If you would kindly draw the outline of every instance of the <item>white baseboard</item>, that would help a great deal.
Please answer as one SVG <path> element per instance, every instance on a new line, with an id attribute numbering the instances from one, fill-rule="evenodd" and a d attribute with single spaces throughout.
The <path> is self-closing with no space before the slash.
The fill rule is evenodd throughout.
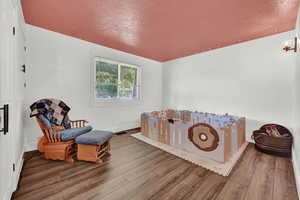
<path id="1" fill-rule="evenodd" d="M 24 156 L 24 152 L 23 151 L 18 162 L 17 164 L 16 162 L 16 167 L 14 177 L 13 187 L 14 186 L 13 190 L 16 191 L 18 186 L 19 180 L 21 173 L 24 161 L 23 154 Z"/>
<path id="2" fill-rule="evenodd" d="M 298 196 L 299 200 L 300 198 L 299 194 L 300 192 L 300 173 L 299 169 L 300 170 L 297 158 L 296 159 L 295 150 L 293 146 L 292 151 L 292 160 L 294 173 L 296 185 Z"/>
<path id="3" fill-rule="evenodd" d="M 135 121 L 131 122 L 124 122 L 117 124 L 117 126 L 115 127 L 111 127 L 103 130 L 110 130 L 108 131 L 118 132 L 131 129 L 136 128 L 140 126 L 140 123 L 138 121 Z"/>
<path id="4" fill-rule="evenodd" d="M 18 186 L 18 184 L 19 180 L 23 165 L 24 161 L 23 157 L 24 155 L 24 151 L 23 151 L 20 156 L 20 158 L 16 164 L 15 165 L 15 171 L 13 175 L 13 179 L 12 181 L 10 190 L 7 190 L 5 195 L 4 196 L 4 200 L 10 200 L 12 197 L 13 192 L 15 192 Z"/>

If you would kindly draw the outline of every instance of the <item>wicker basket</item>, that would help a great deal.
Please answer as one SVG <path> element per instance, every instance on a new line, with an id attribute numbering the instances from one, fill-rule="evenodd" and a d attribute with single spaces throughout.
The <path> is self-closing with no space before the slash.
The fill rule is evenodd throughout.
<path id="1" fill-rule="evenodd" d="M 291 150 L 293 139 L 292 135 L 288 129 L 280 125 L 274 124 L 267 124 L 263 126 L 258 130 L 254 131 L 252 137 L 255 141 L 255 145 L 256 149 L 262 152 L 266 153 L 280 156 L 289 157 L 291 156 Z M 277 129 L 280 134 L 286 134 L 286 136 L 282 137 L 278 137 L 268 136 L 266 133 L 266 127 L 268 127 L 269 126 L 276 126 Z"/>

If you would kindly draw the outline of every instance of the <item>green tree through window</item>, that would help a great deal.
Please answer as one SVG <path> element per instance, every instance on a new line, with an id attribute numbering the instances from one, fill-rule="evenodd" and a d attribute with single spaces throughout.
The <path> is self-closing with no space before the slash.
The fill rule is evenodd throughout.
<path id="1" fill-rule="evenodd" d="M 115 98 L 124 99 L 134 99 L 138 98 L 138 82 L 137 84 L 138 76 L 138 68 L 134 66 L 101 60 L 97 60 L 96 63 L 96 98 L 101 99 L 117 99 Z"/>

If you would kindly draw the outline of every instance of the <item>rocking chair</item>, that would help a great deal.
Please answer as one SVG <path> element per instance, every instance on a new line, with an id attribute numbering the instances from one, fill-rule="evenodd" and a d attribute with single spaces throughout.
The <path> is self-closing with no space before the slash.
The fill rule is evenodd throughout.
<path id="1" fill-rule="evenodd" d="M 39 141 L 38 144 L 38 149 L 46 159 L 59 160 L 64 160 L 68 162 L 74 162 L 74 161 L 73 157 L 76 155 L 77 149 L 74 139 L 70 140 L 63 141 L 61 137 L 62 136 L 61 132 L 65 130 L 67 130 L 62 126 L 58 126 L 46 127 L 44 123 L 37 117 L 36 118 L 38 123 L 44 135 Z M 74 120 L 76 121 L 71 121 L 71 124 L 72 128 L 79 128 L 84 127 L 87 122 L 86 120 Z"/>
<path id="2" fill-rule="evenodd" d="M 39 113 L 41 109 L 43 111 L 38 114 L 31 114 L 31 116 L 35 116 L 38 124 L 43 132 L 43 136 L 41 138 L 38 143 L 38 148 L 39 152 L 41 152 L 43 157 L 47 159 L 58 160 L 64 160 L 68 162 L 74 162 L 73 158 L 76 154 L 77 150 L 77 146 L 74 140 L 77 136 L 84 134 L 92 130 L 92 126 L 86 126 L 87 120 L 74 120 L 76 121 L 67 120 L 70 127 L 66 128 L 62 125 L 58 126 L 50 122 L 50 121 L 46 116 L 53 115 L 53 113 L 47 111 L 43 108 L 36 108 L 35 104 L 31 105 L 31 110 L 38 110 Z M 50 102 L 55 100 L 51 99 Z M 46 114 L 44 113 L 49 112 Z"/>

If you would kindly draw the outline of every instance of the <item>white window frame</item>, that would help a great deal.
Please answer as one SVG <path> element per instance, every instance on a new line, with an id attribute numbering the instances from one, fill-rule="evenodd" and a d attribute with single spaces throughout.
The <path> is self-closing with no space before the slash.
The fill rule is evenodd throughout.
<path id="1" fill-rule="evenodd" d="M 141 98 L 141 67 L 137 65 L 131 64 L 126 63 L 108 59 L 100 57 L 95 57 L 92 63 L 93 63 L 92 72 L 92 95 L 93 101 L 96 105 L 100 105 L 104 103 L 117 103 L 115 102 L 124 103 L 136 103 L 140 102 Z M 104 99 L 106 98 L 97 98 L 96 95 L 96 83 L 97 85 L 96 76 L 96 63 L 100 61 L 118 65 L 118 82 L 120 82 L 120 72 L 121 74 L 120 66 L 122 65 L 130 67 L 137 69 L 137 81 L 136 79 L 137 85 L 137 97 L 133 99 L 123 99 L 118 97 L 116 98 Z"/>

